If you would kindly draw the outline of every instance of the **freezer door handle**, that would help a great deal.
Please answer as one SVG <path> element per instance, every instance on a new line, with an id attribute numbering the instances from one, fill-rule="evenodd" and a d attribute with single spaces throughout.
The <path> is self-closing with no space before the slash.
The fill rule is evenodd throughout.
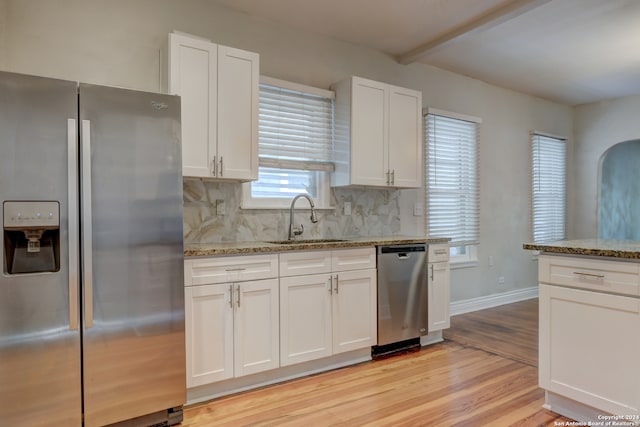
<path id="1" fill-rule="evenodd" d="M 81 147 L 81 170 L 82 180 L 81 184 L 82 200 L 82 259 L 84 307 L 84 325 L 86 329 L 93 327 L 93 282 L 92 259 L 92 212 L 91 205 L 92 201 L 91 192 L 91 124 L 89 120 L 82 120 Z"/>
<path id="2" fill-rule="evenodd" d="M 68 273 L 69 277 L 68 293 L 69 299 L 69 327 L 72 331 L 78 329 L 79 323 L 79 282 L 78 278 L 79 268 L 79 253 L 78 188 L 78 157 L 77 134 L 77 124 L 75 119 L 67 119 L 67 126 L 68 170 L 68 237 L 69 269 Z"/>

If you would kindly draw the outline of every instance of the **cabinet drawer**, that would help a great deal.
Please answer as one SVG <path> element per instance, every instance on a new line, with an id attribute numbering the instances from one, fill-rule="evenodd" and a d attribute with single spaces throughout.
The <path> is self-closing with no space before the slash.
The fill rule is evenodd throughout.
<path id="1" fill-rule="evenodd" d="M 185 286 L 243 281 L 265 279 L 278 277 L 278 257 L 275 253 L 268 255 L 254 255 L 221 257 L 187 260 L 185 262 Z"/>
<path id="2" fill-rule="evenodd" d="M 428 263 L 439 262 L 448 262 L 450 253 L 449 245 L 445 244 L 434 244 L 436 245 L 428 244 Z"/>
<path id="3" fill-rule="evenodd" d="M 332 271 L 335 272 L 376 268 L 376 249 L 372 247 L 370 248 L 361 248 L 337 250 L 332 251 Z"/>
<path id="4" fill-rule="evenodd" d="M 331 250 L 315 251 L 289 252 L 280 254 L 280 276 L 283 277 L 316 274 L 327 273 L 331 272 Z"/>
<path id="5" fill-rule="evenodd" d="M 640 294 L 640 264 L 633 262 L 618 262 L 583 258 L 540 255 L 539 260 L 539 281 L 542 283 L 555 284 L 590 290 L 636 296 Z"/>

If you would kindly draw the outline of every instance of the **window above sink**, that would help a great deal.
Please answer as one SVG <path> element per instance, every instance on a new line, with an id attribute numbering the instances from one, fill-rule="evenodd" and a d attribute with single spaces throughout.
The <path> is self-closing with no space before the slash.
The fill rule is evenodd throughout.
<path id="1" fill-rule="evenodd" d="M 319 209 L 330 208 L 330 173 L 335 169 L 332 162 L 333 138 L 333 119 L 334 97 L 333 92 L 270 78 L 261 76 L 259 110 L 259 180 L 243 185 L 243 208 L 281 209 L 288 208 L 292 197 L 302 192 L 310 195 Z"/>

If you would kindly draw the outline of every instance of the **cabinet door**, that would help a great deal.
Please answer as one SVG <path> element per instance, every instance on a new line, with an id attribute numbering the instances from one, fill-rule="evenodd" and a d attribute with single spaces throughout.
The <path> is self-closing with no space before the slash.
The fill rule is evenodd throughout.
<path id="1" fill-rule="evenodd" d="M 421 138 L 422 132 L 422 96 L 420 92 L 390 85 L 389 94 L 389 168 L 391 172 L 392 186 L 406 188 L 420 188 L 422 184 L 422 149 L 423 143 Z"/>
<path id="2" fill-rule="evenodd" d="M 234 299 L 235 297 L 234 336 L 234 364 L 236 377 L 252 374 L 279 367 L 279 322 L 278 279 L 273 279 L 245 282 L 235 284 Z"/>
<path id="3" fill-rule="evenodd" d="M 428 332 L 432 332 L 449 328 L 450 326 L 450 267 L 448 262 L 441 262 L 437 263 L 428 263 Z"/>
<path id="4" fill-rule="evenodd" d="M 377 344 L 377 302 L 376 269 L 369 269 L 336 273 L 333 277 L 333 294 L 332 309 L 333 331 L 333 353 L 335 354 L 372 346 Z"/>
<path id="5" fill-rule="evenodd" d="M 285 366 L 329 356 L 332 352 L 331 287 L 330 283 L 331 274 L 314 275 L 280 278 L 280 314 L 281 366 Z"/>
<path id="6" fill-rule="evenodd" d="M 169 34 L 169 92 L 181 96 L 182 161 L 183 165 L 183 176 L 200 177 L 212 177 L 212 162 L 216 147 L 217 88 L 216 84 L 217 76 L 217 46 L 207 41 L 176 34 Z"/>
<path id="7" fill-rule="evenodd" d="M 640 376 L 638 372 L 638 355 L 640 351 L 640 299 L 540 284 L 539 311 L 540 311 L 539 382 L 541 387 L 610 414 L 638 415 L 640 406 Z"/>
<path id="8" fill-rule="evenodd" d="M 258 178 L 258 140 L 259 58 L 258 54 L 223 46 L 218 46 L 218 123 L 217 130 L 218 178 L 245 180 L 254 180 Z"/>
<path id="9" fill-rule="evenodd" d="M 351 129 L 351 184 L 358 185 L 387 186 L 387 173 L 389 169 L 387 164 L 388 124 L 388 114 L 387 103 L 388 85 L 374 81 L 353 77 L 352 84 Z"/>
<path id="10" fill-rule="evenodd" d="M 230 285 L 224 284 L 185 287 L 185 318 L 187 369 L 187 387 L 193 387 L 233 377 L 233 314 Z"/>

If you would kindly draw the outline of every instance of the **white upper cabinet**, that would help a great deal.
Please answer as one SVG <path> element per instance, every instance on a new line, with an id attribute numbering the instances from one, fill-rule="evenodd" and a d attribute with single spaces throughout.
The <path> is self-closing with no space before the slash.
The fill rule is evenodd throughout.
<path id="1" fill-rule="evenodd" d="M 332 186 L 360 185 L 381 187 L 418 188 L 422 186 L 422 96 L 420 92 L 357 77 L 353 77 L 334 85 L 336 100 L 335 158 L 336 170 L 333 176 Z"/>
<path id="2" fill-rule="evenodd" d="M 182 96 L 182 142 L 183 176 L 245 181 L 258 179 L 258 140 L 259 54 L 218 45 L 203 39 L 183 34 L 171 33 L 169 37 L 168 62 L 168 92 Z"/>
<path id="3" fill-rule="evenodd" d="M 401 188 L 418 188 L 422 186 L 423 141 L 422 136 L 422 96 L 421 92 L 389 85 L 389 139 L 388 158 L 391 175 L 392 185 Z"/>

